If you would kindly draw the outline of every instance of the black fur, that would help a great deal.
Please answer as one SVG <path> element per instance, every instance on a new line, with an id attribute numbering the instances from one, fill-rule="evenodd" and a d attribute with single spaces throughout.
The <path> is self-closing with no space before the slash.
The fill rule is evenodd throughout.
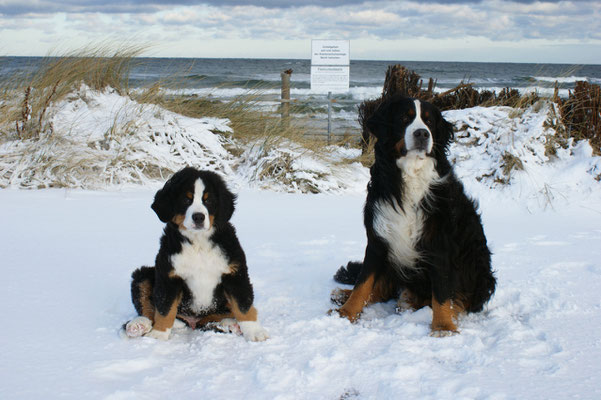
<path id="1" fill-rule="evenodd" d="M 199 319 L 210 314 L 221 314 L 229 312 L 228 297 L 234 299 L 243 313 L 247 312 L 253 304 L 253 289 L 249 278 L 245 255 L 236 235 L 235 229 L 229 221 L 234 211 L 236 196 L 228 190 L 226 184 L 220 176 L 210 171 L 202 171 L 191 168 L 186 168 L 173 175 L 157 193 L 151 206 L 161 221 L 166 223 L 160 242 L 160 248 L 156 258 L 154 267 L 141 267 L 132 273 L 132 301 L 138 313 L 142 316 L 142 307 L 140 299 L 140 284 L 145 281 L 150 281 L 152 288 L 152 304 L 160 314 L 166 315 L 177 296 L 183 296 L 178 308 L 178 316 L 185 316 Z M 192 310 L 193 295 L 185 281 L 176 275 L 171 260 L 172 256 L 181 252 L 183 243 L 190 243 L 190 239 L 184 235 L 174 219 L 178 215 L 184 215 L 191 202 L 186 194 L 194 191 L 194 185 L 198 178 L 202 180 L 208 197 L 203 203 L 213 220 L 213 233 L 208 239 L 211 244 L 221 249 L 227 260 L 227 264 L 235 265 L 235 272 L 222 275 L 220 283 L 214 288 L 212 306 L 199 313 Z M 203 195 L 194 192 L 194 197 Z"/>
<path id="2" fill-rule="evenodd" d="M 357 285 L 366 281 L 368 276 L 375 275 L 376 281 L 383 280 L 392 288 L 390 298 L 396 296 L 404 289 L 408 289 L 417 296 L 420 303 L 429 304 L 433 295 L 440 304 L 449 299 L 460 300 L 468 312 L 479 312 L 494 293 L 496 281 L 490 266 L 490 253 L 475 202 L 467 197 L 462 184 L 456 177 L 446 154 L 453 135 L 452 125 L 445 120 L 437 108 L 426 102 L 421 102 L 422 116 L 426 111 L 429 116 L 425 122 L 432 133 L 433 143 L 432 151 L 427 155 L 435 160 L 435 169 L 440 177 L 446 177 L 442 182 L 431 186 L 430 196 L 419 204 L 425 215 L 423 230 L 416 249 L 421 256 L 417 262 L 418 269 L 409 269 L 407 274 L 398 274 L 399 266 L 389 257 L 390 247 L 374 230 L 375 206 L 377 202 L 397 200 L 399 206 L 404 209 L 403 194 L 406 189 L 401 169 L 396 165 L 396 160 L 406 155 L 406 150 L 397 145 L 404 136 L 405 128 L 412 120 L 411 107 L 415 112 L 414 100 L 400 96 L 394 96 L 382 104 L 367 123 L 370 130 L 377 138 L 375 149 L 375 161 L 370 171 L 371 177 L 367 190 L 367 197 L 364 209 L 364 223 L 368 240 L 363 263 L 351 263 L 339 269 L 334 278 L 337 282 Z"/>

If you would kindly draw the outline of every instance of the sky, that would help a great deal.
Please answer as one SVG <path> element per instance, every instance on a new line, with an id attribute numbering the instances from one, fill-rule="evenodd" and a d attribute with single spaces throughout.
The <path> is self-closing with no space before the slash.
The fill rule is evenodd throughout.
<path id="1" fill-rule="evenodd" d="M 40 56 L 64 54 L 99 43 L 131 44 L 145 47 L 143 55 L 154 57 L 232 57 L 255 58 L 310 58 L 311 39 L 350 39 L 350 59 L 440 61 L 521 62 L 579 64 L 601 64 L 601 0 L 543 1 L 521 0 L 511 1 L 489 0 L 392 0 L 372 1 L 350 0 L 177 0 L 173 1 L 151 0 L 0 0 L 0 56 Z"/>

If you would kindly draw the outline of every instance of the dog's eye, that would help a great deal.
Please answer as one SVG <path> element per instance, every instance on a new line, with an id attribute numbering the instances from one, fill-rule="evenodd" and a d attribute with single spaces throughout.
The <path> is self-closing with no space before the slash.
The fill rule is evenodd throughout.
<path id="1" fill-rule="evenodd" d="M 188 206 L 192 204 L 193 200 L 191 198 L 185 197 L 183 200 L 183 204 L 186 206 Z"/>

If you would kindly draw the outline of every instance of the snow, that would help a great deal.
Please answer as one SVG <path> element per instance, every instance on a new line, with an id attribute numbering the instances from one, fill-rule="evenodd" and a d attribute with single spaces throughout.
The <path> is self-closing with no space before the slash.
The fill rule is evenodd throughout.
<path id="1" fill-rule="evenodd" d="M 25 188 L 64 187 L 90 189 L 120 188 L 161 182 L 186 165 L 231 175 L 234 187 L 269 187 L 273 190 L 313 192 L 331 191 L 336 192 L 362 190 L 368 179 L 368 171 L 358 163 L 343 162 L 358 155 L 338 146 L 332 146 L 327 150 L 331 161 L 324 164 L 323 157 L 291 143 L 284 142 L 274 147 L 269 138 L 248 143 L 236 142 L 231 137 L 232 130 L 227 119 L 186 117 L 151 104 L 141 104 L 127 96 L 120 95 L 114 90 L 95 91 L 83 84 L 64 100 L 51 105 L 46 113 L 47 122 L 38 138 L 21 140 L 14 137 L 14 126 L 10 123 L 0 126 L 0 138 L 13 136 L 12 140 L 0 140 L 0 187 Z M 235 157 L 226 148 L 240 148 L 243 156 Z M 334 165 L 331 160 L 339 161 Z"/>
<path id="2" fill-rule="evenodd" d="M 466 185 L 470 191 L 479 190 L 481 186 L 497 189 L 493 192 L 485 191 L 484 194 L 492 193 L 520 202 L 523 206 L 533 210 L 564 205 L 576 200 L 585 201 L 591 196 L 599 196 L 599 180 L 601 176 L 601 157 L 595 156 L 588 141 L 576 142 L 572 139 L 558 139 L 555 129 L 551 128 L 549 123 L 556 112 L 548 102 L 541 102 L 524 110 L 518 110 L 508 107 L 477 107 L 469 109 L 448 111 L 444 113 L 445 118 L 459 129 L 450 149 L 450 159 L 456 166 L 455 170 L 458 176 Z M 507 162 L 506 157 L 518 159 L 521 166 L 506 173 L 503 168 Z M 549 152 L 548 148 L 553 148 L 554 155 Z"/>
<path id="3" fill-rule="evenodd" d="M 595 156 L 588 142 L 560 139 L 553 128 L 554 109 L 545 101 L 521 111 L 505 107 L 478 108 L 445 112 L 445 117 L 459 129 L 449 154 L 468 192 L 478 199 L 498 281 L 497 292 L 483 313 L 461 317 L 458 336 L 430 338 L 431 309 L 396 314 L 394 302 L 369 306 L 357 325 L 328 314 L 330 292 L 339 286 L 331 278 L 341 264 L 362 258 L 366 240 L 361 216 L 369 170 L 353 160 L 359 151 L 335 146 L 324 147 L 325 158 L 284 141 L 273 147 L 260 142 L 246 144 L 238 158 L 226 150 L 233 144 L 228 120 L 187 118 L 156 107 L 139 104 L 110 90 L 97 93 L 83 86 L 63 103 L 51 105 L 47 113 L 54 131 L 37 141 L 6 140 L 0 144 L 0 188 L 0 219 L 4 224 L 0 239 L 3 277 L 0 300 L 8 314 L 0 336 L 0 399 L 64 398 L 141 399 L 165 398 L 336 399 L 422 398 L 427 399 L 528 399 L 601 398 L 598 376 L 601 369 L 601 295 L 601 157 Z M 257 344 L 233 334 L 174 329 L 171 340 L 163 342 L 148 338 L 125 340 L 118 334 L 121 325 L 136 316 L 130 297 L 130 274 L 137 266 L 152 265 L 163 226 L 149 207 L 154 194 L 171 172 L 189 164 L 221 172 L 239 197 L 233 220 L 246 253 L 261 323 L 272 338 Z M 521 168 L 502 173 L 507 158 L 520 159 Z M 18 190 L 49 186 L 59 181 L 74 189 Z"/>
<path id="4" fill-rule="evenodd" d="M 361 212 L 364 199 L 362 194 L 330 195 L 289 194 L 242 189 L 233 221 L 246 252 L 260 320 L 272 337 L 264 343 L 251 343 L 236 335 L 176 329 L 168 343 L 148 338 L 125 340 L 117 333 L 122 324 L 135 316 L 129 293 L 130 274 L 138 265 L 153 263 L 162 225 L 150 209 L 154 189 L 147 188 L 130 191 L 98 192 L 74 190 L 0 191 L 0 215 L 4 228 L 0 242 L 4 277 L 0 300 L 9 314 L 0 339 L 0 398 L 22 399 L 45 398 L 156 398 L 339 399 L 411 398 L 440 399 L 483 398 L 499 399 L 526 398 L 530 399 L 599 398 L 598 374 L 601 367 L 601 343 L 598 332 L 601 321 L 601 228 L 601 202 L 598 196 L 585 204 L 529 213 L 525 208 L 506 203 L 501 195 L 482 198 L 481 208 L 499 282 L 496 294 L 484 312 L 463 317 L 459 324 L 461 334 L 452 337 L 430 338 L 431 309 L 396 314 L 394 302 L 369 307 L 357 325 L 328 314 L 330 291 L 338 286 L 330 277 L 346 261 L 361 258 L 365 243 Z"/>

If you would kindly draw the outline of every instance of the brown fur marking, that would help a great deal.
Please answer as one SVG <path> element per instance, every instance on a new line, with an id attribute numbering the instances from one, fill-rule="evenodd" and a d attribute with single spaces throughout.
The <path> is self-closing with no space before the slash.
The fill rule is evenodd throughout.
<path id="1" fill-rule="evenodd" d="M 391 282 L 384 279 L 380 279 L 375 281 L 373 289 L 372 294 L 369 300 L 369 304 L 380 302 L 385 302 L 390 300 L 394 298 L 397 292 L 397 288 Z"/>
<path id="2" fill-rule="evenodd" d="M 176 214 L 171 221 L 179 227 L 179 229 L 186 229 L 184 225 L 183 224 L 185 219 L 185 215 L 181 214 Z"/>
<path id="3" fill-rule="evenodd" d="M 150 281 L 146 280 L 139 283 L 139 291 L 141 307 L 142 307 L 141 311 L 141 315 L 153 321 L 154 320 L 155 309 L 151 301 L 152 293 L 153 289 Z"/>
<path id="4" fill-rule="evenodd" d="M 175 300 L 171 306 L 169 312 L 164 316 L 160 314 L 158 310 L 155 310 L 154 322 L 153 326 L 153 330 L 156 330 L 164 332 L 168 329 L 172 328 L 175 320 L 179 304 L 181 300 L 181 294 Z"/>
<path id="5" fill-rule="evenodd" d="M 234 298 L 230 296 L 226 296 L 228 301 L 228 305 L 235 319 L 240 322 L 245 321 L 257 321 L 258 313 L 254 306 L 251 306 L 247 312 L 245 313 L 241 311 L 238 304 Z"/>
<path id="6" fill-rule="evenodd" d="M 370 301 L 374 286 L 374 275 L 372 274 L 363 282 L 355 287 L 345 304 L 337 311 L 340 315 L 347 318 L 352 322 L 356 321 L 365 306 Z"/>
<path id="7" fill-rule="evenodd" d="M 397 155 L 400 155 L 402 150 L 406 148 L 405 140 L 403 137 L 400 141 L 395 144 L 394 148 Z"/>
<path id="8" fill-rule="evenodd" d="M 207 193 L 206 191 L 203 195 L 203 200 L 206 201 L 208 199 L 209 195 L 208 191 Z"/>
<path id="9" fill-rule="evenodd" d="M 418 310 L 426 306 L 431 306 L 430 299 L 422 299 L 418 298 L 415 294 L 408 289 L 404 289 L 401 294 L 398 301 L 399 307 L 402 311 L 406 309 Z M 402 306 L 406 306 L 405 308 Z"/>
<path id="10" fill-rule="evenodd" d="M 231 312 L 226 314 L 211 314 L 199 319 L 198 324 L 201 325 L 201 326 L 211 322 L 219 322 L 226 318 L 234 318 L 234 316 Z"/>
<path id="11" fill-rule="evenodd" d="M 188 199 L 192 199 L 194 198 L 194 194 L 191 192 L 186 192 L 186 196 Z"/>
<path id="12" fill-rule="evenodd" d="M 233 318 L 233 314 L 228 313 L 226 314 L 213 314 L 207 315 L 203 317 L 198 317 L 178 314 L 177 317 L 181 320 L 185 321 L 190 328 L 195 329 L 203 326 L 211 322 L 219 322 L 226 318 Z"/>
<path id="13" fill-rule="evenodd" d="M 213 215 L 209 215 L 209 219 L 210 223 L 209 229 L 213 227 L 214 221 L 214 217 Z"/>
<path id="14" fill-rule="evenodd" d="M 234 274 L 238 271 L 239 265 L 238 263 L 234 262 L 233 262 L 229 264 L 229 270 L 228 274 Z"/>
<path id="15" fill-rule="evenodd" d="M 458 332 L 457 327 L 453 319 L 457 317 L 457 310 L 453 308 L 453 303 L 450 299 L 441 304 L 432 296 L 432 302 L 433 318 L 431 328 L 433 332 L 437 331 L 441 331 Z"/>

